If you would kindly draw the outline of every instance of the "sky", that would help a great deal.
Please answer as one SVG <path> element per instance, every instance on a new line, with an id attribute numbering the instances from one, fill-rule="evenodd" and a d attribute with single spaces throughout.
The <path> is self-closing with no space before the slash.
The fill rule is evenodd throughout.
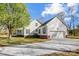
<path id="1" fill-rule="evenodd" d="M 32 19 L 36 19 L 45 18 L 42 20 L 46 20 L 50 18 L 50 16 L 43 17 L 41 14 L 44 10 L 44 7 L 48 4 L 46 3 L 27 3 L 26 5 L 29 13 Z"/>
<path id="2" fill-rule="evenodd" d="M 26 6 L 29 13 L 32 19 L 39 19 L 40 21 L 44 21 L 43 22 L 48 20 L 52 18 L 56 15 L 60 13 L 62 13 L 63 14 L 64 12 L 64 17 L 63 15 L 64 19 L 63 19 L 69 26 L 70 22 L 72 22 L 73 19 L 76 21 L 74 22 L 76 26 L 77 25 L 79 24 L 79 4 L 75 3 L 77 4 L 73 3 L 68 4 L 66 3 L 26 3 Z M 71 18 L 71 15 L 75 16 L 73 17 L 75 18 Z"/>

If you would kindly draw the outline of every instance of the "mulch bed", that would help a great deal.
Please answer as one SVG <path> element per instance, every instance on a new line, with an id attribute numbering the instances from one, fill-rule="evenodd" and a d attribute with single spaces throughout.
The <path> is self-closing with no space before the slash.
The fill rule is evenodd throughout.
<path id="1" fill-rule="evenodd" d="M 7 45 L 0 45 L 0 47 L 5 47 Z"/>

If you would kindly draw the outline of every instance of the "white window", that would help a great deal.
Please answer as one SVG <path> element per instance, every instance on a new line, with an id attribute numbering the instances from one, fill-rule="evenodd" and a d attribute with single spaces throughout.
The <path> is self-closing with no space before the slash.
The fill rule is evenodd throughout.
<path id="1" fill-rule="evenodd" d="M 18 33 L 21 33 L 23 31 L 21 30 L 17 30 Z"/>
<path id="2" fill-rule="evenodd" d="M 39 28 L 39 35 L 41 31 Z"/>
<path id="3" fill-rule="evenodd" d="M 38 23 L 35 23 L 36 28 L 38 25 Z"/>
<path id="4" fill-rule="evenodd" d="M 22 34 L 22 30 L 17 30 L 17 34 L 20 35 Z"/>
<path id="5" fill-rule="evenodd" d="M 47 28 L 45 26 L 43 29 L 43 34 L 44 34 L 48 33 L 46 32 Z"/>
<path id="6" fill-rule="evenodd" d="M 26 34 L 29 34 L 30 33 L 30 29 L 26 29 Z"/>
<path id="7" fill-rule="evenodd" d="M 38 29 L 36 29 L 36 32 L 38 32 Z"/>

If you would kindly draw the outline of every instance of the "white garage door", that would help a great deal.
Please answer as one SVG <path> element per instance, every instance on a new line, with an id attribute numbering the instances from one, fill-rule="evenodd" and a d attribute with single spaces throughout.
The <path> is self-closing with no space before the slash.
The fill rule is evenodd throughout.
<path id="1" fill-rule="evenodd" d="M 64 33 L 60 31 L 61 32 L 56 31 L 58 32 L 50 32 L 50 38 L 53 39 L 53 38 L 60 39 L 64 38 Z"/>

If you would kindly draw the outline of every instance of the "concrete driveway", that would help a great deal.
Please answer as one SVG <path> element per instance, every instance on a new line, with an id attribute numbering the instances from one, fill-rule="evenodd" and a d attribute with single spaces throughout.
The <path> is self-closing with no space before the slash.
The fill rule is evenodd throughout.
<path id="1" fill-rule="evenodd" d="M 45 42 L 37 43 L 29 44 L 23 45 L 19 45 L 8 47 L 1 47 L 0 50 L 0 54 L 1 56 L 4 55 L 9 56 L 13 55 L 11 56 L 25 55 L 29 55 L 33 56 L 38 55 L 49 54 L 50 53 L 57 52 L 70 51 L 76 51 L 74 50 L 79 49 L 79 40 L 74 40 L 76 39 L 72 40 L 70 38 L 70 40 L 65 38 L 63 39 L 56 39 Z"/>

